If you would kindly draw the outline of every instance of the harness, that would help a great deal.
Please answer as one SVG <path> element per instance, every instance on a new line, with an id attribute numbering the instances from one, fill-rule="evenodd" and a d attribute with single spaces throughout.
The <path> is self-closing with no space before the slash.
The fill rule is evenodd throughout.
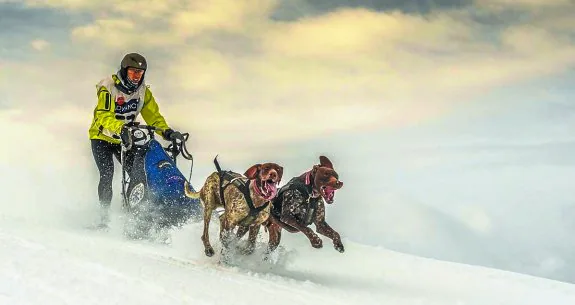
<path id="1" fill-rule="evenodd" d="M 315 217 L 319 201 L 321 198 L 321 196 L 314 196 L 313 187 L 312 183 L 310 181 L 311 171 L 305 175 L 305 180 L 300 177 L 296 177 L 292 178 L 289 182 L 280 189 L 276 198 L 273 202 L 272 207 L 273 205 L 272 211 L 277 220 L 287 226 L 292 227 L 280 221 L 280 217 L 282 208 L 282 197 L 284 192 L 288 190 L 297 190 L 303 194 L 307 198 L 306 202 L 308 207 L 305 216 L 303 220 L 305 225 L 309 226 L 313 221 Z"/>
<path id="2" fill-rule="evenodd" d="M 252 223 L 257 217 L 259 213 L 265 209 L 269 204 L 269 200 L 259 207 L 255 207 L 251 198 L 249 189 L 250 185 L 250 180 L 244 181 L 244 177 L 238 174 L 228 170 L 224 172 L 220 167 L 216 157 L 214 160 L 214 163 L 218 173 L 219 177 L 219 191 L 220 199 L 225 208 L 225 201 L 224 192 L 227 187 L 233 185 L 242 193 L 247 204 L 249 209 L 248 215 L 238 223 L 243 226 L 247 226 Z M 224 180 L 229 180 L 229 181 L 224 187 Z"/>

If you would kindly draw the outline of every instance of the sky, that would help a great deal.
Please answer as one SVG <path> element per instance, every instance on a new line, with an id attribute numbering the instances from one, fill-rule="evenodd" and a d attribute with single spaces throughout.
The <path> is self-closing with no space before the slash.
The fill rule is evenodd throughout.
<path id="1" fill-rule="evenodd" d="M 192 135 L 188 144 L 194 156 L 192 183 L 198 187 L 213 169 L 212 159 L 217 153 L 222 166 L 242 172 L 253 163 L 272 161 L 284 164 L 286 177 L 298 175 L 318 162 L 320 153 L 331 158 L 345 185 L 327 211 L 331 223 L 345 236 L 358 241 L 425 256 L 499 268 L 575 282 L 574 256 L 575 204 L 570 183 L 574 180 L 575 72 L 575 0 L 380 1 L 262 0 L 232 1 L 118 1 L 62 0 L 30 1 L 0 0 L 0 122 L 8 127 L 0 163 L 4 169 L 43 174 L 45 187 L 58 182 L 57 191 L 66 192 L 62 184 L 74 182 L 75 194 L 81 194 L 87 201 L 96 196 L 96 174 L 88 140 L 88 130 L 96 100 L 95 84 L 117 71 L 123 54 L 138 51 L 148 59 L 149 69 L 146 80 L 170 126 Z"/>

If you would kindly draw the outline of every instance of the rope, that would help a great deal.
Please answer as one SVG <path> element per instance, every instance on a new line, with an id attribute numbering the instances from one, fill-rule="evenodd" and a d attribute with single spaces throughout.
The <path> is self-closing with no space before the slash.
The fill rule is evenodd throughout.
<path id="1" fill-rule="evenodd" d="M 190 174 L 188 180 L 189 181 L 191 181 L 191 177 L 193 172 L 193 156 L 187 149 L 186 143 L 189 137 L 189 133 L 183 133 L 182 135 L 184 136 L 184 140 L 179 143 L 179 144 L 175 141 L 170 144 L 167 149 L 171 151 L 173 154 L 174 161 L 179 153 L 180 154 L 181 154 L 183 158 L 184 158 L 191 161 Z M 176 148 L 175 150 L 174 148 L 174 144 Z"/>

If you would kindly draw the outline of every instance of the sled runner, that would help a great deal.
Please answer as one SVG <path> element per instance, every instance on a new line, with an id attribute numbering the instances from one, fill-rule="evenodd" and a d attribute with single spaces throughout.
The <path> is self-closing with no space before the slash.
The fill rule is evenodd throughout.
<path id="1" fill-rule="evenodd" d="M 123 208 L 135 226 L 132 233 L 139 235 L 146 234 L 154 227 L 158 229 L 180 226 L 190 220 L 195 221 L 201 221 L 203 212 L 199 199 L 193 199 L 185 196 L 184 183 L 189 182 L 177 167 L 176 162 L 178 155 L 192 162 L 190 169 L 190 180 L 193 167 L 193 158 L 186 148 L 185 143 L 189 137 L 188 133 L 183 134 L 185 141 L 173 140 L 169 146 L 164 147 L 155 138 L 156 127 L 134 123 L 130 129 L 130 143 L 122 143 L 121 161 L 122 167 L 122 190 Z"/>

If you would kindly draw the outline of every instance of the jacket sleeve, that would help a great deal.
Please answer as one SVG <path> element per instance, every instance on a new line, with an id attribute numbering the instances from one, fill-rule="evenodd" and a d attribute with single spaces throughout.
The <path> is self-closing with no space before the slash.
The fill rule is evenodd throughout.
<path id="1" fill-rule="evenodd" d="M 104 85 L 98 88 L 97 94 L 98 98 L 98 102 L 95 115 L 96 119 L 101 126 L 120 135 L 121 129 L 124 124 L 123 122 L 115 118 L 115 103 L 111 96 L 110 92 L 108 90 Z"/>
<path id="2" fill-rule="evenodd" d="M 165 119 L 160 112 L 158 104 L 157 104 L 153 95 L 149 88 L 146 88 L 144 103 L 143 107 L 141 111 L 141 114 L 147 124 L 161 129 L 156 132 L 163 136 L 163 131 L 170 129 Z"/>

